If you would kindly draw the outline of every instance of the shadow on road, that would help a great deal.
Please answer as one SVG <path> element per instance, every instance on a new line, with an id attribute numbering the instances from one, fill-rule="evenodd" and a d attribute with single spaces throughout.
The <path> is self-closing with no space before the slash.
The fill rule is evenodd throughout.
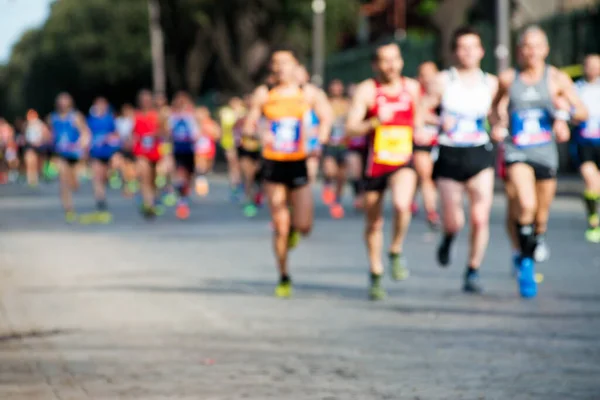
<path id="1" fill-rule="evenodd" d="M 54 329 L 52 330 L 35 330 L 20 332 L 0 333 L 0 344 L 13 341 L 19 341 L 29 339 L 49 337 L 69 334 L 74 332 L 71 330 Z"/>

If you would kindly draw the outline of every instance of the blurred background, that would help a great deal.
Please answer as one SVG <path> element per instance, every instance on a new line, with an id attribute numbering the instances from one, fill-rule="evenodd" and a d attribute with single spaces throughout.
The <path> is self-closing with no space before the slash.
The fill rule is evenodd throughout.
<path id="1" fill-rule="evenodd" d="M 478 26 L 483 36 L 487 53 L 483 68 L 492 73 L 513 63 L 510 50 L 520 29 L 531 23 L 540 24 L 548 33 L 552 49 L 549 62 L 566 70 L 575 78 L 580 74 L 580 63 L 585 53 L 600 52 L 600 0 L 209 0 L 0 0 L 0 115 L 12 119 L 23 115 L 28 108 L 35 108 L 43 115 L 52 109 L 54 98 L 59 91 L 68 91 L 73 95 L 80 109 L 86 110 L 95 96 L 104 95 L 116 106 L 134 100 L 135 93 L 142 87 L 153 87 L 155 91 L 170 94 L 183 88 L 193 94 L 199 103 L 215 108 L 230 96 L 247 94 L 265 75 L 268 55 L 273 47 L 283 43 L 295 45 L 311 72 L 316 83 L 325 84 L 334 77 L 350 83 L 369 77 L 371 70 L 369 59 L 372 43 L 384 37 L 393 37 L 401 44 L 406 62 L 405 75 L 414 75 L 420 62 L 432 60 L 442 67 L 451 62 L 448 43 L 452 30 L 466 22 Z"/>

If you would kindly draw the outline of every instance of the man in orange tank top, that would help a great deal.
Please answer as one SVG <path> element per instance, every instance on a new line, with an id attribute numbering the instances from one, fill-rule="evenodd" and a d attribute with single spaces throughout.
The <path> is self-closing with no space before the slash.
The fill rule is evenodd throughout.
<path id="1" fill-rule="evenodd" d="M 306 235 L 311 231 L 313 222 L 313 197 L 309 183 L 306 160 L 309 155 L 307 148 L 307 117 L 310 111 L 314 109 L 319 119 L 318 135 L 320 143 L 325 143 L 328 139 L 333 118 L 333 114 L 327 98 L 322 91 L 310 84 L 300 86 L 295 76 L 299 63 L 293 51 L 286 48 L 275 50 L 271 57 L 271 67 L 274 77 L 273 85 L 261 85 L 254 91 L 251 107 L 244 125 L 244 135 L 260 135 L 262 146 L 264 189 L 271 213 L 274 231 L 273 242 L 280 280 L 275 292 L 276 297 L 286 298 L 291 296 L 292 289 L 287 262 L 289 250 L 297 245 L 300 235 Z"/>
<path id="2" fill-rule="evenodd" d="M 363 186 L 365 192 L 364 203 L 366 218 L 365 237 L 368 253 L 371 277 L 370 297 L 373 301 L 385 298 L 385 292 L 381 284 L 381 278 L 384 269 L 382 257 L 383 237 L 383 204 L 386 188 L 391 187 L 394 208 L 393 236 L 389 250 L 392 276 L 394 280 L 402 280 L 408 278 L 408 271 L 403 253 L 403 244 L 411 219 L 411 205 L 416 188 L 417 176 L 412 166 L 412 152 L 415 105 L 420 101 L 421 91 L 418 81 L 401 76 L 403 61 L 399 46 L 394 43 L 385 43 L 377 47 L 373 56 L 373 66 L 376 77 L 360 83 L 353 98 L 346 125 L 346 134 L 350 137 L 367 136 L 367 145 L 364 153 Z"/>

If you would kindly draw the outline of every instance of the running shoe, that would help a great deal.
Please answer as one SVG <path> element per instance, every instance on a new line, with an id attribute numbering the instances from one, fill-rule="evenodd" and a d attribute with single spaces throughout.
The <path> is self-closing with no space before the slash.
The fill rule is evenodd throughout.
<path id="1" fill-rule="evenodd" d="M 337 202 L 334 202 L 330 207 L 330 214 L 332 218 L 337 219 L 341 219 L 343 218 L 345 213 L 343 208 L 342 205 Z"/>
<path id="2" fill-rule="evenodd" d="M 438 213 L 434 211 L 429 213 L 427 219 L 430 229 L 434 231 L 439 231 L 441 225 L 441 221 Z"/>
<path id="3" fill-rule="evenodd" d="M 167 183 L 167 179 L 166 177 L 162 175 L 158 175 L 155 179 L 155 184 L 157 188 L 161 189 L 165 187 Z"/>
<path id="4" fill-rule="evenodd" d="M 258 212 L 258 208 L 253 202 L 249 202 L 244 205 L 243 210 L 244 215 L 248 218 L 252 218 L 256 216 Z"/>
<path id="5" fill-rule="evenodd" d="M 255 205 L 260 208 L 261 207 L 263 206 L 264 201 L 264 197 L 262 193 L 260 191 L 256 193 L 254 200 Z"/>
<path id="6" fill-rule="evenodd" d="M 479 274 L 477 271 L 469 271 L 465 273 L 463 287 L 463 291 L 467 293 L 477 294 L 482 293 L 483 289 L 480 283 Z"/>
<path id="7" fill-rule="evenodd" d="M 123 187 L 123 182 L 120 176 L 117 172 L 113 172 L 115 173 L 112 173 L 109 179 L 109 184 L 112 189 L 117 190 Z"/>
<path id="8" fill-rule="evenodd" d="M 369 291 L 369 296 L 370 300 L 375 301 L 384 300 L 387 295 L 385 290 L 381 284 L 381 276 L 371 275 L 371 279 Z"/>
<path id="9" fill-rule="evenodd" d="M 595 227 L 597 228 L 588 228 L 585 233 L 585 237 L 588 242 L 595 243 L 600 243 L 600 227 Z"/>
<path id="10" fill-rule="evenodd" d="M 451 243 L 446 243 L 443 239 L 439 246 L 437 252 L 437 258 L 439 265 L 443 267 L 447 267 L 450 264 L 451 260 Z"/>
<path id="11" fill-rule="evenodd" d="M 77 221 L 77 214 L 73 211 L 69 211 L 65 212 L 65 221 L 68 223 L 73 223 Z"/>
<path id="12" fill-rule="evenodd" d="M 335 202 L 335 194 L 333 190 L 329 185 L 325 185 L 322 192 L 322 200 L 325 205 L 330 205 Z"/>
<path id="13" fill-rule="evenodd" d="M 413 201 L 411 205 L 411 211 L 413 215 L 413 216 L 417 214 L 418 214 L 419 210 L 419 206 L 417 202 L 415 201 Z"/>
<path id="14" fill-rule="evenodd" d="M 177 203 L 177 195 L 172 191 L 167 191 L 169 192 L 165 192 L 161 199 L 163 204 L 168 207 L 172 207 L 176 205 Z"/>
<path id="15" fill-rule="evenodd" d="M 276 287 L 274 293 L 277 298 L 290 298 L 292 295 L 293 290 L 291 281 L 286 281 L 288 282 L 280 282 Z"/>
<path id="16" fill-rule="evenodd" d="M 143 217 L 148 220 L 151 220 L 157 217 L 157 212 L 155 208 L 156 207 L 151 207 L 143 206 L 139 209 Z"/>
<path id="17" fill-rule="evenodd" d="M 102 224 L 107 224 L 111 222 L 112 222 L 112 218 L 113 218 L 111 213 L 107 211 L 99 211 L 94 214 L 95 222 Z"/>
<path id="18" fill-rule="evenodd" d="M 523 257 L 520 262 L 519 275 L 518 279 L 519 289 L 520 293 L 523 298 L 534 298 L 537 294 L 537 283 L 535 277 L 535 261 L 531 258 L 527 258 Z"/>
<path id="19" fill-rule="evenodd" d="M 128 191 L 133 194 L 136 194 L 139 190 L 140 189 L 139 184 L 137 180 L 131 180 L 133 181 L 129 181 L 126 186 Z"/>
<path id="20" fill-rule="evenodd" d="M 537 242 L 534 253 L 534 260 L 538 263 L 544 262 L 548 260 L 550 256 L 550 253 L 549 248 L 546 242 L 544 237 L 538 237 Z"/>
<path id="21" fill-rule="evenodd" d="M 391 254 L 389 255 L 391 271 L 392 279 L 396 281 L 401 281 L 406 280 L 410 276 L 410 272 L 407 267 L 407 263 L 406 259 L 403 254 Z"/>
<path id="22" fill-rule="evenodd" d="M 177 205 L 175 211 L 176 217 L 181 220 L 185 220 L 189 218 L 190 214 L 190 209 L 188 203 L 180 200 Z"/>
<path id="23" fill-rule="evenodd" d="M 291 250 L 295 249 L 298 245 L 301 239 L 301 237 L 300 233 L 292 229 L 289 233 L 288 240 L 288 249 Z"/>

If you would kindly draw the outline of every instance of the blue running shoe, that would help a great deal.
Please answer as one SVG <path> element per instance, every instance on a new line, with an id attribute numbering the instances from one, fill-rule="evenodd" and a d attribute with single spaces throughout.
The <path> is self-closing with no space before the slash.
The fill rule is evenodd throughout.
<path id="1" fill-rule="evenodd" d="M 520 264 L 521 258 L 519 253 L 513 253 L 512 258 L 512 275 L 515 279 L 519 276 Z"/>
<path id="2" fill-rule="evenodd" d="M 535 277 L 535 264 L 533 258 L 527 258 L 523 257 L 520 262 L 518 281 L 520 293 L 523 298 L 534 298 L 537 294 L 537 285 Z"/>

